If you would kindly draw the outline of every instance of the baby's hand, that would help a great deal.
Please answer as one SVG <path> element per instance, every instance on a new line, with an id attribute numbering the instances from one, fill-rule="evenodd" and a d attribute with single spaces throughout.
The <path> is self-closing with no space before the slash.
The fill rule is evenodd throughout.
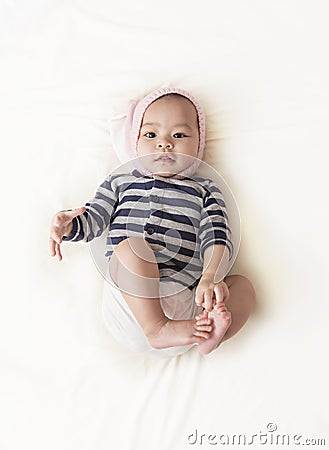
<path id="1" fill-rule="evenodd" d="M 75 209 L 71 211 L 62 211 L 58 213 L 53 217 L 50 230 L 50 236 L 49 241 L 51 257 L 57 255 L 60 262 L 62 260 L 62 256 L 60 248 L 62 241 L 63 236 L 67 236 L 70 232 L 72 228 L 72 222 L 73 218 L 84 213 L 87 209 L 84 207 L 80 207 Z"/>
<path id="2" fill-rule="evenodd" d="M 213 281 L 212 277 L 202 276 L 202 277 L 197 287 L 196 292 L 195 301 L 197 305 L 204 307 L 206 311 L 218 310 L 222 307 L 224 302 L 229 298 L 229 290 L 225 282 L 223 281 L 216 283 Z"/>

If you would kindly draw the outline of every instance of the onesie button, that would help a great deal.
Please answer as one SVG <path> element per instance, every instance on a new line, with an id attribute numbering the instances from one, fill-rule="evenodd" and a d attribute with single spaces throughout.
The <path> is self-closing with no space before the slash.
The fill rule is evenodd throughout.
<path id="1" fill-rule="evenodd" d="M 155 231 L 154 227 L 148 227 L 147 232 L 149 235 L 152 235 Z"/>
<path id="2" fill-rule="evenodd" d="M 160 202 L 160 200 L 159 196 L 155 195 L 153 197 L 153 201 L 156 202 Z"/>

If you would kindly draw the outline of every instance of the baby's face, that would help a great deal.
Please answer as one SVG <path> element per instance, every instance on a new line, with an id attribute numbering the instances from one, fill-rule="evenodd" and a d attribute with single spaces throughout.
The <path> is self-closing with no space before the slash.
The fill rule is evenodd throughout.
<path id="1" fill-rule="evenodd" d="M 196 157 L 198 153 L 199 141 L 199 132 L 197 112 L 193 104 L 187 99 L 183 97 L 170 95 L 160 98 L 151 104 L 146 110 L 143 119 L 137 144 L 137 152 L 138 156 L 142 156 L 149 155 L 147 165 L 152 167 L 152 171 L 164 176 L 170 176 L 182 170 L 182 166 L 185 154 L 185 166 L 190 165 L 193 159 L 189 157 Z"/>

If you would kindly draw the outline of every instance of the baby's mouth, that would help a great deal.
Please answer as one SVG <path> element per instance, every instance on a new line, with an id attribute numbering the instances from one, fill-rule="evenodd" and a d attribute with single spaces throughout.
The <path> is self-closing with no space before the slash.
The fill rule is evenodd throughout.
<path id="1" fill-rule="evenodd" d="M 166 154 L 164 154 L 162 155 L 157 158 L 156 157 L 156 161 L 170 162 L 174 161 L 174 158 Z"/>

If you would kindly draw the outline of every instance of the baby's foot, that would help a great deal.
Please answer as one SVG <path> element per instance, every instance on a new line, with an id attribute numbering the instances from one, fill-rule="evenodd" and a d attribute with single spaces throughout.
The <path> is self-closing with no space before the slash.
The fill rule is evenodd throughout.
<path id="1" fill-rule="evenodd" d="M 160 328 L 147 336 L 149 342 L 152 347 L 158 349 L 179 346 L 189 345 L 194 343 L 201 344 L 209 339 L 214 328 L 212 324 L 213 320 L 207 317 L 202 320 L 201 319 L 197 325 L 195 320 L 172 320 L 168 319 Z"/>
<path id="2" fill-rule="evenodd" d="M 210 312 L 204 311 L 196 318 L 203 318 L 208 317 L 213 319 L 213 330 L 210 334 L 209 338 L 198 344 L 198 349 L 201 354 L 207 354 L 211 352 L 218 347 L 227 330 L 231 324 L 231 314 L 226 307 L 223 302 L 217 309 Z"/>

